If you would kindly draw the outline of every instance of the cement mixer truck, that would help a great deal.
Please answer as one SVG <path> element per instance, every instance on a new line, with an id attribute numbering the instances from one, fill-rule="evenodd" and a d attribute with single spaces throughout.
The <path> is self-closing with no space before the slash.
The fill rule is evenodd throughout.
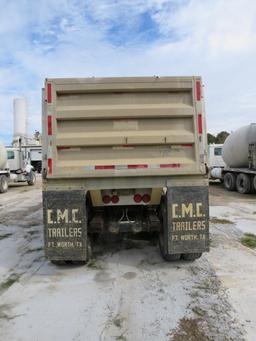
<path id="1" fill-rule="evenodd" d="M 256 191 L 256 122 L 240 128 L 228 136 L 223 146 L 222 155 L 223 159 L 227 166 L 223 168 L 215 168 L 211 170 L 211 177 L 223 180 L 225 188 L 230 191 L 237 191 L 242 194 L 248 194 Z"/>

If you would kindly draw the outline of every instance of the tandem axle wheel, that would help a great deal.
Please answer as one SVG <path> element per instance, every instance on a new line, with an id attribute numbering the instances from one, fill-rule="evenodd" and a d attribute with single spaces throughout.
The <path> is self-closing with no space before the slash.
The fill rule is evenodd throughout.
<path id="1" fill-rule="evenodd" d="M 181 259 L 187 261 L 193 261 L 201 257 L 202 255 L 202 253 L 186 253 L 168 254 L 166 251 L 164 245 L 164 236 L 163 232 L 160 232 L 159 235 L 159 247 L 162 258 L 166 261 L 169 262 L 177 261 Z"/>

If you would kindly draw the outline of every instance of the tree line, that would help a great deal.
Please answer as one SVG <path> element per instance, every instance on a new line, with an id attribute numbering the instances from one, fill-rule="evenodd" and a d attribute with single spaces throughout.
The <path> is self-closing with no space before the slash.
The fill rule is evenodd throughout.
<path id="1" fill-rule="evenodd" d="M 209 133 L 207 135 L 208 144 L 223 144 L 228 136 L 230 135 L 229 133 L 225 131 L 221 131 L 221 132 L 216 135 L 216 136 Z"/>

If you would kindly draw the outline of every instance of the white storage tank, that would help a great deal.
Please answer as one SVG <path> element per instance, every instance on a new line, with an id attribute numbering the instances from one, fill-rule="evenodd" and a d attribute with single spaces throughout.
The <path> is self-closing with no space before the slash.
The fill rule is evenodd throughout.
<path id="1" fill-rule="evenodd" d="M 223 146 L 222 155 L 223 159 L 228 166 L 232 168 L 248 168 L 248 149 L 250 143 L 256 143 L 256 123 L 251 123 L 251 124 L 240 128 L 228 136 Z"/>
<path id="2" fill-rule="evenodd" d="M 7 152 L 5 147 L 4 145 L 0 140 L 0 169 L 5 169 L 7 165 Z"/>
<path id="3" fill-rule="evenodd" d="M 25 98 L 15 98 L 13 102 L 13 120 L 14 118 L 13 134 L 14 138 L 17 137 L 23 137 L 27 136 L 27 103 Z"/>

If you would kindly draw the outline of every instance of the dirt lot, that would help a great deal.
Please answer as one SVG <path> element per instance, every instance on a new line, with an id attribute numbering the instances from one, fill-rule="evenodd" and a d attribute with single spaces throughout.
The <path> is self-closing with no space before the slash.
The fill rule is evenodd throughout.
<path id="1" fill-rule="evenodd" d="M 195 262 L 182 262 L 166 263 L 161 259 L 154 239 L 146 241 L 124 240 L 120 243 L 114 240 L 99 240 L 94 250 L 94 259 L 86 266 L 70 266 L 58 267 L 48 262 L 44 257 L 43 250 L 41 196 L 40 177 L 35 187 L 21 186 L 10 188 L 9 192 L 0 196 L 0 337 L 1 341 L 18 340 L 30 341 L 59 340 L 84 340 L 88 341 L 101 340 L 150 340 L 198 341 L 209 340 L 255 340 L 256 330 L 256 252 L 241 244 L 240 239 L 244 232 L 256 233 L 256 211 L 254 195 L 245 196 L 225 191 L 219 183 L 212 184 L 210 188 L 211 218 L 211 251 Z"/>

